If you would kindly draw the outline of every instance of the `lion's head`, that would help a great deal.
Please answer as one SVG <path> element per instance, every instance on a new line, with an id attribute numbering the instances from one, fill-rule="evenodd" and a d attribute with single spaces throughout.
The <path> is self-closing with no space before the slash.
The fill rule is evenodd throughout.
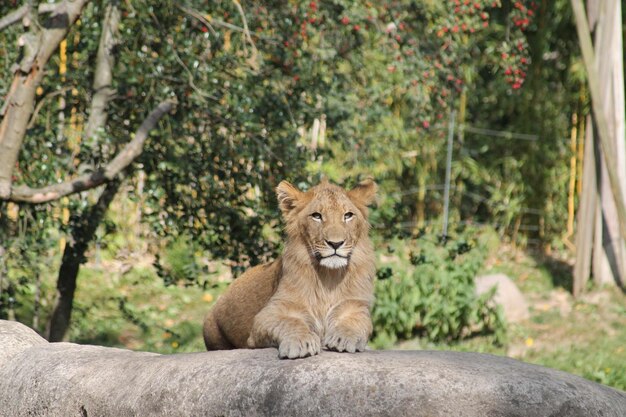
<path id="1" fill-rule="evenodd" d="M 302 242 L 307 249 L 309 256 L 322 267 L 333 269 L 344 268 L 349 265 L 351 257 L 361 255 L 360 245 L 366 245 L 369 226 L 367 219 L 368 215 L 367 206 L 375 201 L 377 186 L 372 180 L 366 180 L 349 191 L 325 181 L 305 192 L 301 191 L 285 180 L 277 186 L 277 195 L 280 207 L 287 225 L 286 229 L 291 243 Z"/>

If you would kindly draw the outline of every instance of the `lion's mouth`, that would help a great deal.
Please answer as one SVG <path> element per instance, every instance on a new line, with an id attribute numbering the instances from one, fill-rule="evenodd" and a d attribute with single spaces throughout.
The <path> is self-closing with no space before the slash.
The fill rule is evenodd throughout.
<path id="1" fill-rule="evenodd" d="M 343 268 L 348 265 L 350 256 L 345 256 L 340 254 L 336 252 L 326 256 L 324 256 L 318 252 L 314 255 L 322 267 L 323 266 L 332 269 Z"/>
<path id="2" fill-rule="evenodd" d="M 348 260 L 349 260 L 350 256 L 351 255 L 343 255 L 337 252 L 332 253 L 328 255 L 324 255 L 323 256 L 321 252 L 316 252 L 314 253 L 316 260 L 321 261 L 321 260 L 330 258 L 335 257 L 342 258 Z"/>

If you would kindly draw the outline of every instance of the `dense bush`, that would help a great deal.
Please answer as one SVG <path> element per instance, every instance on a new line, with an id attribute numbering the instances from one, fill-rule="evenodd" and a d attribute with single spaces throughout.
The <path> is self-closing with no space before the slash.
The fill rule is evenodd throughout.
<path id="1" fill-rule="evenodd" d="M 376 283 L 376 299 L 373 311 L 374 336 L 373 343 L 378 347 L 388 346 L 400 339 L 407 339 L 419 334 L 431 341 L 449 341 L 458 340 L 476 333 L 494 332 L 497 341 L 502 342 L 504 334 L 504 323 L 501 310 L 491 302 L 493 291 L 480 295 L 475 294 L 474 278 L 484 263 L 493 233 L 465 232 L 450 242 L 443 242 L 433 234 L 427 233 L 416 239 L 395 240 L 387 246 L 391 256 L 383 256 Z"/>

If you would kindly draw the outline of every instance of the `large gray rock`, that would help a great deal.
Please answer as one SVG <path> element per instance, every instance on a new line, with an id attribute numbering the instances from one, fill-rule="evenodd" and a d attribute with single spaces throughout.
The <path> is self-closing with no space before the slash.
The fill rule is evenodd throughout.
<path id="1" fill-rule="evenodd" d="M 528 304 L 524 296 L 513 281 L 506 274 L 493 274 L 477 277 L 475 281 L 477 295 L 490 291 L 493 287 L 497 287 L 493 300 L 497 304 L 501 305 L 507 322 L 512 323 L 520 322 L 526 320 L 530 317 Z"/>
<path id="2" fill-rule="evenodd" d="M 46 344 L 36 343 L 16 354 L 0 366 L 0 416 L 308 416 L 515 416 L 626 417 L 626 393 L 609 388 L 566 373 L 524 363 L 507 358 L 475 353 L 420 351 L 372 351 L 356 354 L 325 352 L 315 357 L 297 360 L 279 360 L 275 349 L 206 352 L 188 354 L 162 355 L 109 348 L 62 343 Z M 0 329 L 15 325 L 0 321 Z"/>
<path id="3" fill-rule="evenodd" d="M 36 345 L 47 344 L 47 341 L 40 336 L 33 330 L 18 322 L 10 321 L 0 320 L 0 367 L 14 356 L 29 348 Z"/>

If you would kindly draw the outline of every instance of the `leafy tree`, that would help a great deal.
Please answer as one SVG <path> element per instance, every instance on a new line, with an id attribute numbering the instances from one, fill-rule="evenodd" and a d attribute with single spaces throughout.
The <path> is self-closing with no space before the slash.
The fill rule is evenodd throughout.
<path id="1" fill-rule="evenodd" d="M 21 64 L 13 68 L 14 82 L 4 78 L 1 89 L 10 103 L 2 120 L 3 127 L 18 120 L 23 130 L 5 129 L 0 142 L 17 161 L 2 166 L 3 220 L 8 226 L 30 216 L 36 204 L 42 204 L 46 213 L 38 223 L 28 223 L 29 232 L 59 228 L 70 234 L 58 277 L 58 300 L 48 332 L 50 340 L 61 340 L 69 321 L 78 268 L 119 182 L 141 167 L 146 171 L 146 217 L 161 236 L 189 233 L 215 256 L 254 263 L 273 250 L 271 246 L 258 245 L 264 225 L 276 216 L 267 207 L 274 195 L 268 190 L 303 162 L 303 149 L 293 145 L 297 136 L 293 119 L 287 115 L 299 108 L 300 99 L 285 89 L 282 70 L 274 65 L 265 45 L 277 42 L 271 28 L 255 32 L 249 29 L 244 11 L 238 2 L 218 2 L 202 13 L 193 7 L 207 7 L 202 3 L 183 7 L 172 1 L 156 7 L 149 2 L 60 2 L 53 5 L 4 4 L 1 11 L 11 25 L 0 33 L 3 44 L 13 44 L 20 39 L 32 39 L 39 54 L 33 66 L 25 49 L 19 61 L 17 50 L 6 50 L 2 58 L 7 69 L 17 60 Z M 2 229 L 8 243 L 15 242 L 16 233 L 9 227 Z M 71 216 L 55 216 L 55 203 Z M 99 197 L 88 191 L 105 184 L 105 188 Z M 157 122 L 176 106 L 176 110 L 157 126 Z M 19 106 L 22 94 L 31 101 Z M 156 109 L 144 119 L 148 108 Z"/>
<path id="2" fill-rule="evenodd" d="M 570 134 L 572 115 L 576 112 L 580 121 L 587 110 L 582 89 L 578 54 L 568 2 L 500 1 L 405 2 L 396 1 L 378 5 L 349 2 L 312 2 L 295 10 L 293 21 L 302 29 L 285 41 L 286 48 L 294 50 L 290 68 L 297 83 L 310 91 L 321 84 L 326 92 L 319 94 L 317 115 L 329 126 L 326 146 L 318 150 L 318 160 L 309 167 L 336 179 L 373 173 L 382 184 L 385 201 L 373 220 L 395 235 L 408 227 L 419 228 L 429 224 L 442 209 L 445 160 L 445 138 L 451 111 L 456 110 L 456 130 L 452 177 L 454 220 L 495 223 L 502 233 L 514 237 L 522 234 L 549 242 L 560 240 L 566 219 L 564 190 L 568 167 L 560 162 L 569 156 L 563 139 Z M 499 131 L 520 132 L 520 139 L 513 139 Z M 343 51 L 343 60 L 323 59 L 334 56 L 333 51 Z M 306 56 L 317 57 L 312 64 Z"/>

